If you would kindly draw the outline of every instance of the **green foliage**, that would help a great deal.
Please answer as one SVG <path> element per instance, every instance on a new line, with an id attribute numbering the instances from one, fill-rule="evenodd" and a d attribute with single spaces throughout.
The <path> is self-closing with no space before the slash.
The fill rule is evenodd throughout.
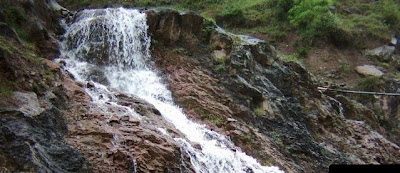
<path id="1" fill-rule="evenodd" d="M 353 45 L 360 49 L 366 49 L 364 43 L 369 40 L 384 39 L 389 39 L 400 27 L 400 6 L 397 0 L 364 1 L 356 0 L 258 0 L 150 0 L 83 0 L 79 1 L 71 0 L 58 0 L 63 5 L 75 9 L 86 7 L 97 7 L 125 5 L 143 7 L 164 6 L 197 11 L 204 17 L 212 21 L 216 21 L 232 31 L 247 34 L 266 34 L 270 40 L 281 42 L 286 37 L 288 33 L 295 31 L 300 35 L 301 42 L 311 42 L 316 39 L 323 39 L 328 40 L 339 46 L 348 46 Z M 208 33 L 210 28 L 203 28 L 203 33 Z M 303 56 L 298 51 L 296 55 Z"/>
<path id="2" fill-rule="evenodd" d="M 281 139 L 279 135 L 280 134 L 278 134 L 275 132 L 271 132 L 270 134 L 271 140 L 279 146 L 283 148 L 284 148 L 284 144 Z"/>
<path id="3" fill-rule="evenodd" d="M 328 8 L 332 5 L 332 1 L 328 0 L 296 0 L 294 6 L 289 11 L 289 22 L 295 27 L 303 34 L 312 38 L 326 34 L 328 34 L 336 29 L 339 24 L 339 20 L 337 16 L 332 13 Z"/>
<path id="4" fill-rule="evenodd" d="M 8 7 L 3 10 L 4 17 L 5 19 L 5 23 L 6 23 L 12 27 L 16 27 L 22 24 L 26 19 L 27 18 L 25 14 L 21 8 L 19 7 Z"/>
<path id="5" fill-rule="evenodd" d="M 302 61 L 302 60 L 299 59 L 299 55 L 297 53 L 289 54 L 285 54 L 281 52 L 277 52 L 278 57 L 283 61 L 286 62 L 296 62 L 300 64 L 304 63 Z"/>
<path id="6" fill-rule="evenodd" d="M 274 8 L 275 6 L 275 12 L 276 16 L 280 18 L 281 19 L 286 20 L 289 10 L 293 7 L 294 3 L 294 0 L 272 0 L 271 4 Z"/>
<path id="7" fill-rule="evenodd" d="M 378 77 L 371 76 L 369 77 L 365 77 L 359 80 L 358 87 L 359 90 L 364 91 L 369 91 L 374 92 L 374 91 L 378 92 L 379 91 L 384 87 L 384 81 Z"/>
<path id="8" fill-rule="evenodd" d="M 265 112 L 262 108 L 256 108 L 253 110 L 256 115 L 259 116 L 264 116 Z"/>
<path id="9" fill-rule="evenodd" d="M 0 86 L 0 95 L 7 97 L 10 97 L 12 94 L 12 90 L 9 88 L 4 86 Z"/>
<path id="10" fill-rule="evenodd" d="M 176 48 L 172 51 L 180 54 L 188 54 L 187 50 L 185 48 L 179 47 L 180 48 Z"/>
<path id="11" fill-rule="evenodd" d="M 194 110 L 196 114 L 200 116 L 200 119 L 205 120 L 207 120 L 213 124 L 217 126 L 220 126 L 222 124 L 222 120 L 219 116 L 209 113 L 209 111 L 199 108 L 195 108 Z"/>
<path id="12" fill-rule="evenodd" d="M 26 28 L 23 27 L 23 25 L 27 23 L 27 16 L 23 9 L 21 7 L 15 6 L 16 7 L 11 6 L 3 9 L 4 21 L 6 23 L 17 32 L 18 36 L 25 41 L 31 40 L 30 39 L 30 37 L 28 33 L 27 32 Z"/>
<path id="13" fill-rule="evenodd" d="M 378 9 L 377 13 L 380 14 L 383 19 L 385 23 L 393 27 L 399 27 L 400 25 L 400 11 L 399 4 L 397 3 L 393 0 L 380 0 L 378 6 L 377 10 Z"/>
<path id="14" fill-rule="evenodd" d="M 250 134 L 243 134 L 241 137 L 243 141 L 243 142 L 251 144 L 252 143 L 254 143 L 254 139 L 252 138 Z"/>
<path id="15" fill-rule="evenodd" d="M 219 73 L 225 72 L 226 68 L 225 70 L 225 64 L 223 63 L 218 65 L 217 64 L 216 71 L 221 72 Z"/>
<path id="16" fill-rule="evenodd" d="M 310 49 L 305 46 L 297 46 L 295 51 L 295 55 L 296 53 L 298 57 L 302 58 L 306 58 L 308 55 L 308 49 Z"/>
<path id="17" fill-rule="evenodd" d="M 347 73 L 351 71 L 351 67 L 350 64 L 345 62 L 346 61 L 340 60 L 339 61 L 339 65 L 338 69 L 340 73 Z"/>
<path id="18" fill-rule="evenodd" d="M 37 63 L 41 60 L 40 59 L 34 52 L 34 47 L 33 45 L 29 43 L 23 42 L 24 47 L 22 49 L 21 46 L 17 45 L 13 42 L 8 40 L 1 36 L 0 37 L 0 49 L 12 55 L 15 55 L 20 56 L 26 60 L 33 63 Z"/>

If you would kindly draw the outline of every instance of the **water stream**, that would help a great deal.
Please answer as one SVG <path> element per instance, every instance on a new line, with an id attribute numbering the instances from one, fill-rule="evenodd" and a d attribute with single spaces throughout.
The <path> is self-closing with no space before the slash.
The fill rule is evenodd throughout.
<path id="1" fill-rule="evenodd" d="M 166 120 L 170 122 L 185 135 L 186 139 L 180 138 L 175 138 L 176 142 L 180 144 L 183 151 L 188 154 L 196 172 L 203 173 L 207 172 L 213 173 L 220 172 L 227 173 L 250 172 L 268 172 L 275 173 L 283 172 L 276 167 L 269 167 L 260 165 L 257 160 L 247 155 L 238 148 L 225 136 L 210 130 L 204 125 L 196 123 L 188 119 L 181 109 L 174 103 L 170 92 L 153 66 L 150 57 L 149 49 L 150 45 L 150 38 L 147 33 L 146 15 L 134 9 L 111 8 L 107 9 L 100 9 L 84 10 L 80 12 L 72 23 L 66 25 L 65 37 L 62 43 L 62 56 L 66 64 L 66 68 L 78 81 L 91 82 L 95 86 L 85 90 L 91 96 L 93 101 L 100 107 L 106 107 L 111 104 L 120 107 L 120 114 L 134 116 L 140 119 L 140 115 L 130 108 L 118 104 L 112 90 L 135 95 L 154 105 Z M 190 143 L 198 143 L 201 147 L 194 148 Z M 163 134 L 168 135 L 166 131 L 159 127 Z"/>

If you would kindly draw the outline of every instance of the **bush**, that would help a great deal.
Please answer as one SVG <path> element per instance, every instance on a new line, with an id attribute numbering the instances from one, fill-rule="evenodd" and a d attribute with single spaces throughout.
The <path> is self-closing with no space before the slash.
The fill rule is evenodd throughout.
<path id="1" fill-rule="evenodd" d="M 315 37 L 324 35 L 328 34 L 332 32 L 337 28 L 339 24 L 339 20 L 337 16 L 332 13 L 329 9 L 333 2 L 329 0 L 296 0 L 294 6 L 289 11 L 289 15 L 288 17 L 290 24 L 297 28 L 298 31 L 306 36 Z"/>
<path id="2" fill-rule="evenodd" d="M 272 3 L 275 10 L 275 14 L 276 14 L 278 18 L 282 19 L 286 19 L 289 11 L 293 6 L 294 4 L 294 0 L 273 0 Z"/>
<path id="3" fill-rule="evenodd" d="M 384 84 L 385 84 L 383 80 L 378 77 L 371 76 L 369 77 L 365 77 L 359 80 L 358 87 L 359 90 L 364 91 L 378 92 L 383 88 Z"/>
<path id="4" fill-rule="evenodd" d="M 246 20 L 246 19 L 241 9 L 235 8 L 228 8 L 228 9 L 223 11 L 222 13 L 217 15 L 216 18 L 216 22 L 221 25 L 224 26 L 240 26 L 244 24 Z"/>
<path id="5" fill-rule="evenodd" d="M 380 11 L 377 11 L 382 17 L 385 23 L 393 27 L 399 27 L 400 25 L 400 14 L 399 10 L 400 10 L 398 3 L 397 3 L 393 0 L 382 0 L 380 1 L 379 2 L 379 8 L 376 8 Z"/>

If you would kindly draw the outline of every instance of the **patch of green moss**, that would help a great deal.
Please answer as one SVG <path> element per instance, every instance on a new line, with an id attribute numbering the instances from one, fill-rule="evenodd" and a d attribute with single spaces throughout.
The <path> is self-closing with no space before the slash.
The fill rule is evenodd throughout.
<path id="1" fill-rule="evenodd" d="M 243 134 L 241 137 L 242 141 L 246 143 L 250 144 L 254 143 L 254 140 L 250 134 Z"/>
<path id="2" fill-rule="evenodd" d="M 270 139 L 279 146 L 283 148 L 284 148 L 284 145 L 280 137 L 277 133 L 273 132 L 271 132 L 270 135 Z"/>
<path id="3" fill-rule="evenodd" d="M 10 97 L 12 95 L 12 91 L 9 87 L 5 86 L 0 86 L 0 95 L 7 97 Z"/>
<path id="4" fill-rule="evenodd" d="M 378 92 L 382 89 L 385 83 L 382 79 L 378 77 L 371 76 L 369 77 L 365 77 L 360 79 L 358 85 L 358 89 L 362 91 L 365 91 Z"/>
<path id="5" fill-rule="evenodd" d="M 201 120 L 207 120 L 213 124 L 217 126 L 222 125 L 222 119 L 219 117 L 213 114 L 212 114 L 205 110 L 201 108 L 195 108 L 194 110 L 197 115 L 199 115 Z"/>
<path id="6" fill-rule="evenodd" d="M 218 65 L 217 64 L 216 71 L 217 71 L 221 73 L 225 72 L 226 68 L 225 69 L 225 64 L 223 63 Z"/>
<path id="7" fill-rule="evenodd" d="M 14 56 L 19 56 L 28 61 L 33 63 L 37 63 L 41 60 L 40 59 L 34 52 L 34 46 L 31 44 L 27 43 L 23 43 L 23 46 L 17 45 L 15 42 L 11 41 L 8 40 L 3 37 L 0 36 L 0 49 L 1 49 Z"/>
<path id="8" fill-rule="evenodd" d="M 264 116 L 265 112 L 262 108 L 256 108 L 253 110 L 256 115 L 259 116 Z"/>

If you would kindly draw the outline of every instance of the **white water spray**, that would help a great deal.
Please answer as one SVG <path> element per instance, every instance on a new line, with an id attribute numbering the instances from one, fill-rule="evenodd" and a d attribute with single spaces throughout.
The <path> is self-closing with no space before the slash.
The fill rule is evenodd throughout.
<path id="1" fill-rule="evenodd" d="M 110 104 L 121 107 L 121 113 L 141 117 L 131 109 L 117 104 L 116 98 L 110 90 L 114 90 L 135 95 L 154 105 L 161 113 L 164 118 L 170 122 L 185 135 L 188 140 L 180 138 L 174 138 L 181 146 L 183 151 L 188 154 L 196 172 L 203 173 L 215 173 L 219 172 L 228 173 L 249 172 L 262 173 L 267 172 L 278 173 L 283 172 L 276 167 L 268 167 L 260 165 L 255 159 L 240 151 L 227 137 L 210 130 L 204 125 L 195 123 L 188 119 L 181 109 L 174 104 L 171 93 L 162 82 L 149 61 L 150 38 L 147 33 L 146 15 L 136 10 L 120 8 L 116 9 L 102 9 L 81 11 L 74 22 L 66 27 L 65 39 L 62 44 L 63 48 L 62 54 L 66 62 L 66 68 L 77 80 L 94 83 L 94 87 L 86 90 L 92 98 L 101 108 Z M 189 142 L 200 144 L 200 148 L 193 148 Z M 168 135 L 160 126 L 160 131 Z"/>

